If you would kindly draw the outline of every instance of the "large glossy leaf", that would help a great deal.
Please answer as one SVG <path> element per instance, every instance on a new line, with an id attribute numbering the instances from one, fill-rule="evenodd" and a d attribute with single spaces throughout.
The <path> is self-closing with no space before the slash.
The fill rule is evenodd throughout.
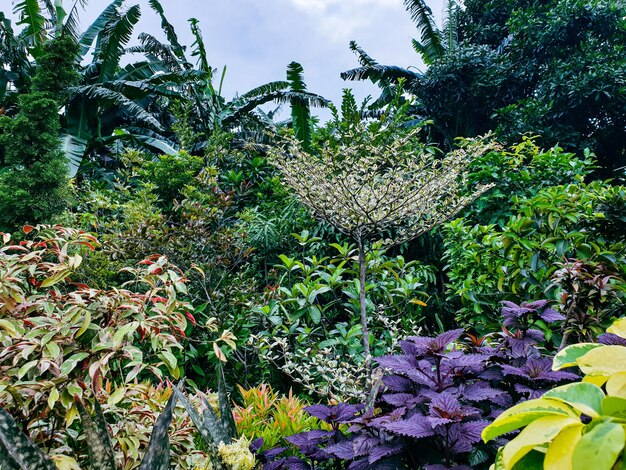
<path id="1" fill-rule="evenodd" d="M 116 470 L 116 467 L 113 448 L 103 415 L 97 400 L 95 402 L 95 420 L 90 416 L 81 400 L 77 397 L 75 401 L 80 415 L 87 441 L 89 458 L 92 470 Z"/>
<path id="2" fill-rule="evenodd" d="M 61 136 L 61 147 L 67 159 L 69 170 L 69 177 L 72 178 L 76 176 L 81 165 L 87 147 L 87 143 L 85 140 L 73 135 L 68 134 Z"/>
<path id="3" fill-rule="evenodd" d="M 482 438 L 486 442 L 499 436 L 523 427 L 540 418 L 551 416 L 563 416 L 577 419 L 578 415 L 567 405 L 559 401 L 541 398 L 520 403 L 512 407 L 505 411 L 496 418 L 493 423 L 486 427 L 482 433 Z"/>
<path id="4" fill-rule="evenodd" d="M 124 51 L 125 46 L 131 38 L 134 27 L 140 17 L 140 9 L 138 5 L 134 5 L 124 12 L 116 15 L 109 21 L 99 35 L 95 53 L 95 57 L 100 63 L 100 82 L 104 82 L 111 79 L 119 66 L 120 59 Z"/>
<path id="5" fill-rule="evenodd" d="M 169 429 L 173 415 L 173 411 L 176 405 L 178 395 L 174 390 L 163 411 L 158 418 L 153 428 L 148 446 L 138 470 L 169 470 L 170 466 L 170 454 Z"/>
<path id="6" fill-rule="evenodd" d="M 310 109 L 308 103 L 295 100 L 291 104 L 291 108 L 292 124 L 295 136 L 301 143 L 305 150 L 309 149 L 311 144 L 313 132 Z M 306 85 L 303 76 L 303 69 L 300 63 L 292 62 L 288 65 L 287 72 L 287 77 L 292 91 L 299 92 L 306 91 Z"/>
<path id="7" fill-rule="evenodd" d="M 623 425 L 609 421 L 605 421 L 595 425 L 591 430 L 583 435 L 576 446 L 573 455 L 573 470 L 611 470 L 616 462 L 624 447 L 625 439 L 625 434 Z"/>
<path id="8" fill-rule="evenodd" d="M 4 408 L 0 407 L 0 447 L 3 449 L 0 452 L 0 457 L 3 457 L 2 468 L 6 465 L 7 470 L 17 469 L 22 470 L 55 470 L 55 466 L 49 458 L 23 433 L 18 425 L 8 412 Z"/>
<path id="9" fill-rule="evenodd" d="M 92 46 L 95 39 L 104 29 L 107 24 L 118 14 L 118 9 L 124 0 L 114 0 L 107 6 L 81 36 L 79 40 L 81 58 L 84 57 Z"/>
<path id="10" fill-rule="evenodd" d="M 42 50 L 43 44 L 46 38 L 46 20 L 41 11 L 41 7 L 38 0 L 22 0 L 15 3 L 13 12 L 18 18 L 17 25 L 24 25 L 25 29 L 20 34 L 29 44 L 31 52 L 36 59 Z"/>
<path id="11" fill-rule="evenodd" d="M 614 334 L 623 338 L 626 338 L 626 316 L 615 321 L 607 330 L 608 333 L 610 333 Z"/>
<path id="12" fill-rule="evenodd" d="M 614 374 L 610 377 L 606 383 L 606 388 L 608 396 L 613 396 L 617 397 L 626 398 L 626 371 Z"/>
<path id="13" fill-rule="evenodd" d="M 568 404 L 575 409 L 591 417 L 598 417 L 602 412 L 602 402 L 605 397 L 605 395 L 601 388 L 591 383 L 578 382 L 561 386 L 550 390 L 545 393 L 541 398 L 549 398 L 561 401 Z"/>
<path id="14" fill-rule="evenodd" d="M 579 344 L 570 345 L 558 352 L 553 361 L 552 370 L 559 370 L 568 367 L 576 366 L 578 359 L 591 350 L 603 346 L 596 343 L 577 343 Z"/>
<path id="15" fill-rule="evenodd" d="M 616 373 L 626 372 L 626 347 L 615 345 L 604 345 L 598 348 L 594 348 L 578 359 L 577 364 L 583 373 L 591 375 L 609 376 Z"/>
<path id="16" fill-rule="evenodd" d="M 578 423 L 564 427 L 561 431 L 554 439 L 548 448 L 544 463 L 544 470 L 572 470 L 573 466 L 573 453 L 576 446 L 582 435 L 582 431 L 584 427 L 583 423 Z"/>
<path id="17" fill-rule="evenodd" d="M 554 415 L 535 420 L 523 429 L 520 434 L 508 443 L 503 450 L 502 457 L 502 462 L 506 470 L 511 470 L 516 463 L 537 446 L 550 442 L 559 434 L 564 427 L 578 423 L 578 419 L 564 416 L 554 416 Z"/>

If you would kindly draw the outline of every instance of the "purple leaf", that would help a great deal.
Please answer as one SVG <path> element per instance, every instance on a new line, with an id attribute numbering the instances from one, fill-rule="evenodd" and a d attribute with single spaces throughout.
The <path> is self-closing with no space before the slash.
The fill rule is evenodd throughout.
<path id="1" fill-rule="evenodd" d="M 430 424 L 426 418 L 422 416 L 417 415 L 407 420 L 396 421 L 385 425 L 384 429 L 397 434 L 418 439 L 433 436 L 434 433 Z"/>
<path id="2" fill-rule="evenodd" d="M 551 308 L 546 308 L 540 315 L 541 319 L 545 321 L 547 323 L 552 323 L 558 321 L 562 321 L 566 319 L 563 315 Z"/>

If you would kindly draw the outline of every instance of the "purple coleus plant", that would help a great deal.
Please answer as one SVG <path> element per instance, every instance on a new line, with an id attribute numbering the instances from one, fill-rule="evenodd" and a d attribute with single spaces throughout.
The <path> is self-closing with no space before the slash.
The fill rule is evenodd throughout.
<path id="1" fill-rule="evenodd" d="M 541 354 L 538 344 L 544 337 L 541 331 L 533 327 L 540 321 L 545 324 L 561 320 L 561 315 L 549 308 L 547 300 L 517 305 L 507 301 L 503 308 L 503 334 L 493 341 L 464 342 L 464 329 L 448 331 L 435 337 L 412 336 L 401 342 L 402 354 L 379 357 L 375 360 L 385 372 L 374 406 L 368 407 L 342 404 L 334 406 L 315 405 L 306 409 L 310 414 L 329 424 L 328 430 L 309 431 L 289 437 L 288 441 L 300 448 L 302 458 L 277 458 L 263 467 L 271 469 L 295 468 L 299 469 L 332 468 L 354 470 L 412 468 L 437 469 L 488 469 L 501 442 L 483 444 L 480 438 L 481 432 L 493 418 L 513 403 L 539 396 L 547 389 L 565 381 L 578 379 L 575 374 L 551 371 L 552 358 Z"/>

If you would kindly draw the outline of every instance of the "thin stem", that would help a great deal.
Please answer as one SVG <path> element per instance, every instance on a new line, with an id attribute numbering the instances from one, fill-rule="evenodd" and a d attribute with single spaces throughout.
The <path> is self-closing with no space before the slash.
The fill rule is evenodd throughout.
<path id="1" fill-rule="evenodd" d="M 364 247 L 362 238 L 358 236 L 357 241 L 359 265 L 359 293 L 360 313 L 365 360 L 366 370 L 366 387 L 367 391 L 371 390 L 372 381 L 371 354 L 369 340 L 369 332 L 367 322 L 366 299 L 366 252 Z"/>

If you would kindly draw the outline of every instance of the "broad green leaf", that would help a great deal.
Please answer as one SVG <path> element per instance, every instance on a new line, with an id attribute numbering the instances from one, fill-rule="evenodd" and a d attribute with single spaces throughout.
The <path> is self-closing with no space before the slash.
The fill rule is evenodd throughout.
<path id="1" fill-rule="evenodd" d="M 47 456 L 34 444 L 30 438 L 25 435 L 10 414 L 0 407 L 0 449 L 0 457 L 3 457 L 2 468 L 6 465 L 7 469 L 32 470 L 55 470 L 55 466 Z"/>
<path id="2" fill-rule="evenodd" d="M 579 411 L 591 417 L 598 417 L 602 412 L 602 400 L 606 397 L 601 388 L 591 383 L 578 382 L 561 386 L 548 391 L 541 398 L 549 398 L 561 401 L 568 404 Z"/>
<path id="3" fill-rule="evenodd" d="M 18 373 L 18 380 L 21 380 L 31 369 L 37 365 L 39 361 L 37 360 L 32 360 L 34 361 L 30 361 L 19 368 Z"/>
<path id="4" fill-rule="evenodd" d="M 56 387 L 51 389 L 47 402 L 49 408 L 52 409 L 58 400 L 59 400 L 60 396 L 59 390 Z"/>
<path id="5" fill-rule="evenodd" d="M 602 345 L 591 350 L 578 359 L 577 363 L 582 372 L 589 375 L 594 375 L 609 376 L 613 374 L 626 371 L 626 347 L 615 345 Z"/>
<path id="6" fill-rule="evenodd" d="M 578 418 L 578 415 L 567 405 L 559 401 L 548 399 L 540 398 L 520 403 L 510 408 L 497 417 L 494 422 L 485 428 L 482 433 L 482 438 L 486 442 L 507 433 L 525 426 L 537 419 L 553 415 L 570 417 L 571 418 Z"/>
<path id="7" fill-rule="evenodd" d="M 547 450 L 544 462 L 544 470 L 573 470 L 573 453 L 576 445 L 581 437 L 584 426 L 581 422 L 564 427 L 561 431 L 554 439 Z"/>
<path id="8" fill-rule="evenodd" d="M 578 359 L 586 354 L 591 350 L 603 346 L 596 343 L 577 343 L 579 344 L 570 345 L 558 352 L 556 356 L 554 357 L 552 369 L 554 370 L 558 370 L 563 368 L 576 366 Z"/>
<path id="9" fill-rule="evenodd" d="M 607 333 L 611 333 L 626 339 L 626 317 L 622 317 L 614 322 L 609 328 L 606 329 Z"/>
<path id="10" fill-rule="evenodd" d="M 565 426 L 576 424 L 578 420 L 570 417 L 553 415 L 538 419 L 532 422 L 522 430 L 520 434 L 508 443 L 503 449 L 502 460 L 505 470 L 511 470 L 517 462 L 537 446 L 552 441 Z"/>
<path id="11" fill-rule="evenodd" d="M 592 430 L 584 434 L 576 446 L 573 453 L 573 470 L 611 470 L 624 447 L 625 435 L 623 425 L 608 421 L 597 424 Z"/>
<path id="12" fill-rule="evenodd" d="M 81 361 L 89 356 L 89 353 L 76 353 L 74 354 L 64 361 L 60 368 L 60 370 L 63 375 L 67 375 L 73 370 L 77 363 Z"/>
<path id="13" fill-rule="evenodd" d="M 606 388 L 608 396 L 614 396 L 619 397 L 626 398 L 626 372 L 621 372 L 615 374 L 610 377 L 606 383 Z"/>
<path id="14" fill-rule="evenodd" d="M 165 350 L 158 354 L 158 358 L 162 359 L 170 371 L 172 371 L 176 369 L 177 365 L 177 361 L 176 357 L 170 352 Z"/>
<path id="15" fill-rule="evenodd" d="M 626 421 L 626 399 L 619 397 L 609 396 L 604 399 L 602 403 L 602 413 L 604 416 L 608 416 L 620 419 Z"/>

